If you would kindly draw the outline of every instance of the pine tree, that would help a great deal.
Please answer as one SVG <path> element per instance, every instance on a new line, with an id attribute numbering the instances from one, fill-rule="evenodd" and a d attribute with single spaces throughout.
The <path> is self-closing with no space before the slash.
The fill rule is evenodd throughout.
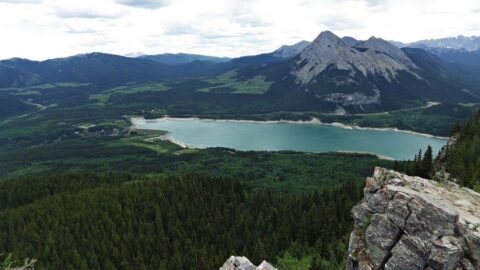
<path id="1" fill-rule="evenodd" d="M 425 152 L 422 162 L 421 167 L 421 171 L 420 176 L 426 178 L 430 178 L 433 168 L 433 156 L 432 149 L 430 145 L 428 145 L 427 149 Z"/>

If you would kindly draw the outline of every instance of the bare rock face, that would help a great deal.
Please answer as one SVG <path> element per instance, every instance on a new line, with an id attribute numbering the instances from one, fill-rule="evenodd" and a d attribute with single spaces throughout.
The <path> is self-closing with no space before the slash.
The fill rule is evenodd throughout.
<path id="1" fill-rule="evenodd" d="M 231 256 L 224 264 L 219 270 L 278 270 L 272 266 L 272 265 L 265 261 L 262 262 L 258 267 L 251 263 L 248 258 L 244 257 L 239 257 Z"/>
<path id="2" fill-rule="evenodd" d="M 480 269 L 480 194 L 466 188 L 462 188 L 451 182 L 440 183 L 416 177 L 407 176 L 397 172 L 376 167 L 373 177 L 367 178 L 364 190 L 364 199 L 352 209 L 352 214 L 355 221 L 355 227 L 350 237 L 347 270 L 388 269 L 410 269 L 463 270 Z"/>
<path id="3" fill-rule="evenodd" d="M 248 258 L 244 257 L 239 257 L 231 256 L 224 264 L 220 269 L 221 270 L 256 270 L 256 266 L 251 263 Z"/>

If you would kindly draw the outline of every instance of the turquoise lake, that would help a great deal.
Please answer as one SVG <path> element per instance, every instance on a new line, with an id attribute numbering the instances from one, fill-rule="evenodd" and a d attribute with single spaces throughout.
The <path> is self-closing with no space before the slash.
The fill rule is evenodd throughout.
<path id="1" fill-rule="evenodd" d="M 425 150 L 428 145 L 432 146 L 434 154 L 446 143 L 446 139 L 404 132 L 389 130 L 359 129 L 353 129 L 314 123 L 289 123 L 285 122 L 275 123 L 223 121 L 192 119 L 177 119 L 167 118 L 152 120 L 147 120 L 136 118 L 131 120 L 138 129 L 162 130 L 170 132 L 169 139 L 184 146 L 199 148 L 212 147 L 226 147 L 241 150 L 265 150 L 270 151 L 289 150 L 311 152 L 322 152 L 337 151 L 370 153 L 396 159 L 412 159 L 419 149 Z"/>

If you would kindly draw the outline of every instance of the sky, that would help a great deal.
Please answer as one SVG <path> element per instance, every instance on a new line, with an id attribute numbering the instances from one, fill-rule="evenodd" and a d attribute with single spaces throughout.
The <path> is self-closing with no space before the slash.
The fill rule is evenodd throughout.
<path id="1" fill-rule="evenodd" d="M 322 31 L 329 30 L 340 36 L 352 36 L 358 39 L 366 39 L 371 36 L 405 42 L 461 35 L 480 35 L 480 0 L 265 0 L 0 0 L 0 60 L 15 57 L 41 60 L 91 52 L 101 52 L 125 55 L 134 53 L 153 54 L 180 52 L 233 57 L 273 51 L 282 45 L 295 43 L 302 40 L 313 40 Z"/>

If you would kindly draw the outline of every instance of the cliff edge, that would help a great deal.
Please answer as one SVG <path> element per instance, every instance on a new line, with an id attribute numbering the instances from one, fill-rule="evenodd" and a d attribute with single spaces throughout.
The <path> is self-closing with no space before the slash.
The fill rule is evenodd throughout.
<path id="1" fill-rule="evenodd" d="M 442 183 L 405 175 L 397 172 L 376 167 L 373 177 L 367 178 L 364 190 L 364 199 L 351 210 L 354 220 L 354 230 L 351 234 L 348 255 L 347 270 L 388 269 L 406 269 L 471 270 L 480 269 L 480 194 L 447 181 Z"/>

